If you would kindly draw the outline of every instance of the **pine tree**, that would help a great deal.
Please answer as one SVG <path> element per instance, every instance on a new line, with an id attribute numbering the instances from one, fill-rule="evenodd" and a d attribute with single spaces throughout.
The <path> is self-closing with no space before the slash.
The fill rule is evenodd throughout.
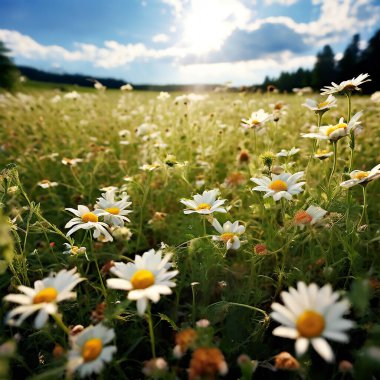
<path id="1" fill-rule="evenodd" d="M 380 28 L 369 41 L 367 47 L 363 50 L 359 64 L 359 72 L 364 73 L 369 73 L 372 81 L 365 84 L 367 85 L 363 87 L 364 92 L 369 93 L 380 90 L 380 33 Z"/>
<path id="2" fill-rule="evenodd" d="M 312 74 L 312 85 L 314 89 L 319 89 L 324 86 L 329 84 L 333 81 L 337 80 L 336 76 L 336 72 L 334 54 L 332 48 L 328 45 L 326 45 L 321 52 L 317 53 L 317 61 L 315 64 Z"/>
<path id="3" fill-rule="evenodd" d="M 352 39 L 351 43 L 347 47 L 344 52 L 342 59 L 338 63 L 338 75 L 339 81 L 347 80 L 359 75 L 360 74 L 358 65 L 360 57 L 360 47 L 359 49 L 360 36 L 359 34 L 355 34 Z"/>
<path id="4" fill-rule="evenodd" d="M 10 51 L 7 49 L 2 41 L 0 41 L 0 88 L 4 88 L 8 90 L 14 89 L 19 79 L 20 74 L 18 70 L 12 61 L 7 55 Z"/>

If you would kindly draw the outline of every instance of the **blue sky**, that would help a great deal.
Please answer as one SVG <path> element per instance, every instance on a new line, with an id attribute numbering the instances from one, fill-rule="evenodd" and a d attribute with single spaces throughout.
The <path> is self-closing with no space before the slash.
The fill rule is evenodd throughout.
<path id="1" fill-rule="evenodd" d="M 231 80 L 235 85 L 260 83 L 266 75 L 275 76 L 282 70 L 294 70 L 300 67 L 313 67 L 315 55 L 326 43 L 331 44 L 338 58 L 354 33 L 361 33 L 363 48 L 380 23 L 380 0 L 0 0 L 0 38 L 11 50 L 16 63 L 47 70 L 118 78 L 135 83 L 223 83 Z"/>

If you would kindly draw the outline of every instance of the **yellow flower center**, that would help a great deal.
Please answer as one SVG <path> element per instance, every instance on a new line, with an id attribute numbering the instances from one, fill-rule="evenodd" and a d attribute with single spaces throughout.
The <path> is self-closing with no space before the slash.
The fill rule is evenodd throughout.
<path id="1" fill-rule="evenodd" d="M 106 208 L 105 211 L 111 214 L 115 215 L 119 215 L 120 211 L 120 209 L 116 207 L 112 207 L 110 208 Z"/>
<path id="2" fill-rule="evenodd" d="M 85 363 L 86 362 L 92 361 L 94 360 L 99 356 L 102 351 L 103 345 L 102 340 L 98 338 L 94 338 L 89 340 L 83 345 L 82 350 L 82 357 Z"/>
<path id="3" fill-rule="evenodd" d="M 260 121 L 256 119 L 252 120 L 251 119 L 251 124 L 254 125 L 259 125 L 260 123 Z"/>
<path id="4" fill-rule="evenodd" d="M 134 289 L 145 289 L 154 284 L 155 280 L 155 276 L 152 272 L 148 270 L 143 269 L 135 272 L 131 279 L 131 283 Z"/>
<path id="5" fill-rule="evenodd" d="M 330 104 L 329 103 L 328 101 L 323 101 L 325 102 L 318 103 L 318 108 L 320 109 Z"/>
<path id="6" fill-rule="evenodd" d="M 345 123 L 341 123 L 339 124 L 338 124 L 327 129 L 326 134 L 328 136 L 337 130 L 341 129 L 345 129 L 347 128 L 347 124 Z"/>
<path id="7" fill-rule="evenodd" d="M 205 209 L 210 210 L 211 208 L 212 207 L 208 204 L 206 203 L 203 203 L 199 204 L 196 208 L 196 210 L 203 210 Z"/>
<path id="8" fill-rule="evenodd" d="M 287 183 L 281 180 L 276 180 L 272 182 L 271 182 L 268 187 L 272 190 L 276 192 L 283 191 L 287 191 L 288 187 Z"/>
<path id="9" fill-rule="evenodd" d="M 317 312 L 310 310 L 305 310 L 299 317 L 296 323 L 296 327 L 298 332 L 302 337 L 309 338 L 313 338 L 321 335 L 325 327 L 325 321 L 323 316 Z"/>
<path id="10" fill-rule="evenodd" d="M 98 216 L 91 212 L 83 214 L 81 218 L 84 223 L 93 222 L 95 223 L 98 222 Z"/>
<path id="11" fill-rule="evenodd" d="M 235 237 L 235 234 L 233 233 L 224 233 L 220 235 L 221 240 L 225 243 L 226 243 L 231 239 Z"/>
<path id="12" fill-rule="evenodd" d="M 353 179 L 361 180 L 369 176 L 369 173 L 364 171 L 361 171 L 353 175 Z"/>
<path id="13" fill-rule="evenodd" d="M 330 152 L 326 149 L 324 150 L 318 149 L 316 154 L 319 155 L 324 155 Z"/>
<path id="14" fill-rule="evenodd" d="M 33 303 L 36 304 L 47 302 L 51 302 L 56 300 L 58 293 L 56 289 L 51 287 L 50 287 L 42 290 L 35 295 L 33 299 Z"/>

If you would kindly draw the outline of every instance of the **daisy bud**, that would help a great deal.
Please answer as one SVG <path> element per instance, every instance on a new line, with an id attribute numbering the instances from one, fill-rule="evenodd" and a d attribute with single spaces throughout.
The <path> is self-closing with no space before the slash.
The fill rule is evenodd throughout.
<path id="1" fill-rule="evenodd" d="M 84 326 L 82 325 L 77 325 L 73 327 L 72 327 L 70 331 L 70 336 L 74 336 L 78 334 L 84 330 Z"/>
<path id="2" fill-rule="evenodd" d="M 299 363 L 290 353 L 286 352 L 281 352 L 280 354 L 276 355 L 275 360 L 275 368 L 283 370 L 296 370 L 300 369 L 300 365 Z"/>
<path id="3" fill-rule="evenodd" d="M 255 254 L 260 255 L 264 255 L 268 254 L 268 252 L 267 248 L 265 244 L 259 244 L 255 245 L 253 249 Z"/>
<path id="4" fill-rule="evenodd" d="M 228 371 L 228 367 L 223 355 L 221 351 L 217 348 L 207 348 L 201 347 L 193 352 L 192 358 L 190 362 L 189 375 L 189 380 L 195 380 L 201 378 L 215 378 L 217 374 L 226 375 Z"/>
<path id="5" fill-rule="evenodd" d="M 58 359 L 62 357 L 64 353 L 64 349 L 63 348 L 60 344 L 56 344 L 53 349 L 52 354 L 55 359 Z"/>
<path id="6" fill-rule="evenodd" d="M 239 155 L 238 158 L 239 165 L 240 164 L 247 164 L 250 160 L 250 156 L 247 150 L 242 150 Z"/>
<path id="7" fill-rule="evenodd" d="M 188 329 L 183 330 L 176 334 L 175 340 L 176 344 L 175 349 L 174 347 L 173 353 L 176 358 L 181 358 L 186 351 L 194 345 L 197 339 L 198 334 L 195 330 L 191 328 L 186 328 Z"/>
<path id="8" fill-rule="evenodd" d="M 168 365 L 164 358 L 153 358 L 148 361 L 145 361 L 144 364 L 142 371 L 144 375 L 149 377 L 158 378 L 164 376 L 168 369 Z"/>
<path id="9" fill-rule="evenodd" d="M 271 167 L 273 163 L 276 156 L 272 153 L 272 152 L 268 151 L 260 155 L 260 159 L 264 165 L 265 166 L 270 170 Z"/>
<path id="10" fill-rule="evenodd" d="M 339 372 L 344 373 L 348 373 L 352 372 L 353 368 L 353 364 L 350 362 L 346 360 L 341 360 L 339 364 Z"/>
<path id="11" fill-rule="evenodd" d="M 210 321 L 206 319 L 202 319 L 196 322 L 196 326 L 201 328 L 205 328 L 209 327 L 210 323 Z"/>
<path id="12" fill-rule="evenodd" d="M 238 364 L 242 372 L 243 376 L 243 378 L 251 378 L 253 373 L 255 372 L 258 365 L 258 361 L 254 360 L 250 360 L 252 359 L 246 354 L 242 354 L 238 357 L 237 361 L 237 365 Z"/>

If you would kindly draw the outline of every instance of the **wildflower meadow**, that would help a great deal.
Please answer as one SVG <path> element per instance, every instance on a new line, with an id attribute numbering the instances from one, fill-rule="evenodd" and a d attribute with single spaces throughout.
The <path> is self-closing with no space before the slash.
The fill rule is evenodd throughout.
<path id="1" fill-rule="evenodd" d="M 372 78 L 366 73 L 321 89 L 320 93 L 299 94 L 253 93 L 225 91 L 192 94 L 136 91 L 130 84 L 110 91 L 97 81 L 94 89 L 72 88 L 68 91 L 28 87 L 20 93 L 0 93 L 0 187 L 1 305 L 0 378 L 25 379 L 193 379 L 375 379 L 380 370 L 380 205 L 380 105 L 359 92 Z"/>

